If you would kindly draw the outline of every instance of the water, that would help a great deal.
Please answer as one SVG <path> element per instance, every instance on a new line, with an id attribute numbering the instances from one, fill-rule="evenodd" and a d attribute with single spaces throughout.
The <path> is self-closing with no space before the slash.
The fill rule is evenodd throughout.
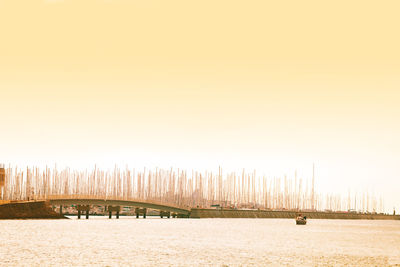
<path id="1" fill-rule="evenodd" d="M 92 217 L 88 220 L 78 220 L 74 217 L 70 220 L 0 220 L 0 266 L 121 266 L 132 265 L 155 266 L 159 265 L 172 266 L 236 266 L 241 265 L 245 266 L 318 265 L 386 266 L 395 265 L 400 266 L 400 221 L 336 220 L 309 220 L 307 226 L 297 226 L 293 219 L 164 219 L 156 218 L 138 219 L 130 217 L 123 217 L 118 220 L 104 217 Z"/>

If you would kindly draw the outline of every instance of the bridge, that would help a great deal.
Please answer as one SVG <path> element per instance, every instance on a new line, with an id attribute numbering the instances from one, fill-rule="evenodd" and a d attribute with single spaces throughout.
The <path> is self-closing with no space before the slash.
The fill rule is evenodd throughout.
<path id="1" fill-rule="evenodd" d="M 190 210 L 174 206 L 156 203 L 139 201 L 135 200 L 119 199 L 110 199 L 88 198 L 68 198 L 50 197 L 46 199 L 53 206 L 60 206 L 60 213 L 62 214 L 63 207 L 67 206 L 76 205 L 78 212 L 78 218 L 80 218 L 81 212 L 86 212 L 86 218 L 90 217 L 89 216 L 89 210 L 92 205 L 104 206 L 109 213 L 110 219 L 112 212 L 116 212 L 116 217 L 119 218 L 120 207 L 136 207 L 135 211 L 137 218 L 141 215 L 146 218 L 147 209 L 152 209 L 160 211 L 160 216 L 173 217 L 188 217 L 190 214 Z"/>

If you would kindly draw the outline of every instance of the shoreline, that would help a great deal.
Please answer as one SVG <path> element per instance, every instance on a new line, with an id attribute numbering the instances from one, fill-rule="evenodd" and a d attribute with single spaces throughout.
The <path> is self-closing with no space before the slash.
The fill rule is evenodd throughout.
<path id="1" fill-rule="evenodd" d="M 296 217 L 300 213 L 305 216 L 309 219 L 350 219 L 361 220 L 359 219 L 368 220 L 400 220 L 400 215 L 374 214 L 347 213 L 343 212 L 320 212 L 316 211 L 314 212 L 292 211 L 279 211 L 257 210 L 248 210 L 226 209 L 210 209 L 194 208 L 191 209 L 190 218 L 195 218 L 199 219 L 204 218 L 285 218 L 292 219 Z"/>
<path id="2" fill-rule="evenodd" d="M 282 211 L 260 210 L 218 209 L 192 208 L 190 214 L 187 218 L 197 219 L 206 218 L 272 218 L 293 219 L 300 213 L 310 219 L 342 219 L 365 220 L 400 220 L 400 215 L 351 213 L 345 212 L 323 212 L 317 211 L 313 212 L 309 211 Z M 28 202 L 15 202 L 0 204 L 0 220 L 7 220 L 14 219 L 18 220 L 33 219 L 70 219 L 65 216 L 76 216 L 76 214 L 67 214 L 61 215 L 52 209 L 49 202 L 45 201 Z M 105 214 L 92 214 L 89 216 L 108 216 Z M 120 216 L 130 216 L 125 214 L 120 214 Z M 159 217 L 155 213 L 154 215 L 150 217 Z"/>
<path id="3" fill-rule="evenodd" d="M 68 218 L 53 211 L 51 208 L 49 203 L 45 201 L 37 201 L 33 202 L 14 202 L 2 204 L 0 206 L 0 220 L 18 219 L 22 220 L 27 219 L 68 219 Z"/>

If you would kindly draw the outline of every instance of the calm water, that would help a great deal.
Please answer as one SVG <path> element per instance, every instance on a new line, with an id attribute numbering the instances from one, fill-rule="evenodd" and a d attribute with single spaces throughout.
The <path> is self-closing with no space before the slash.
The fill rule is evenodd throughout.
<path id="1" fill-rule="evenodd" d="M 203 265 L 222 266 L 309 265 L 322 265 L 381 266 L 400 265 L 400 221 L 334 220 L 310 220 L 306 226 L 296 226 L 294 220 L 282 219 L 166 219 L 154 218 L 140 219 L 123 217 L 118 220 L 101 217 L 79 220 L 75 218 L 68 220 L 0 220 L 0 266 L 84 266 L 88 265 L 105 266 L 119 266 L 134 265 L 155 266 L 159 265 L 174 266 L 194 266 Z"/>

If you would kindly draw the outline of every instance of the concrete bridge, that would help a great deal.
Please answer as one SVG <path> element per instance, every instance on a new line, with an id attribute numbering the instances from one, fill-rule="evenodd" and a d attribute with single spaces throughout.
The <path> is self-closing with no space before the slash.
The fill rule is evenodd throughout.
<path id="1" fill-rule="evenodd" d="M 62 207 L 67 206 L 76 205 L 78 212 L 78 218 L 80 218 L 81 212 L 86 212 L 86 219 L 89 215 L 90 206 L 93 205 L 105 206 L 109 212 L 109 216 L 111 219 L 112 212 L 116 212 L 116 216 L 118 219 L 119 215 L 120 207 L 136 207 L 135 211 L 137 218 L 141 215 L 146 218 L 147 209 L 152 209 L 160 211 L 160 216 L 173 217 L 189 217 L 190 213 L 190 210 L 172 206 L 162 204 L 158 204 L 154 203 L 130 200 L 106 199 L 79 198 L 78 198 L 48 198 L 48 200 L 52 206 L 60 206 L 60 213 L 62 213 Z"/>

